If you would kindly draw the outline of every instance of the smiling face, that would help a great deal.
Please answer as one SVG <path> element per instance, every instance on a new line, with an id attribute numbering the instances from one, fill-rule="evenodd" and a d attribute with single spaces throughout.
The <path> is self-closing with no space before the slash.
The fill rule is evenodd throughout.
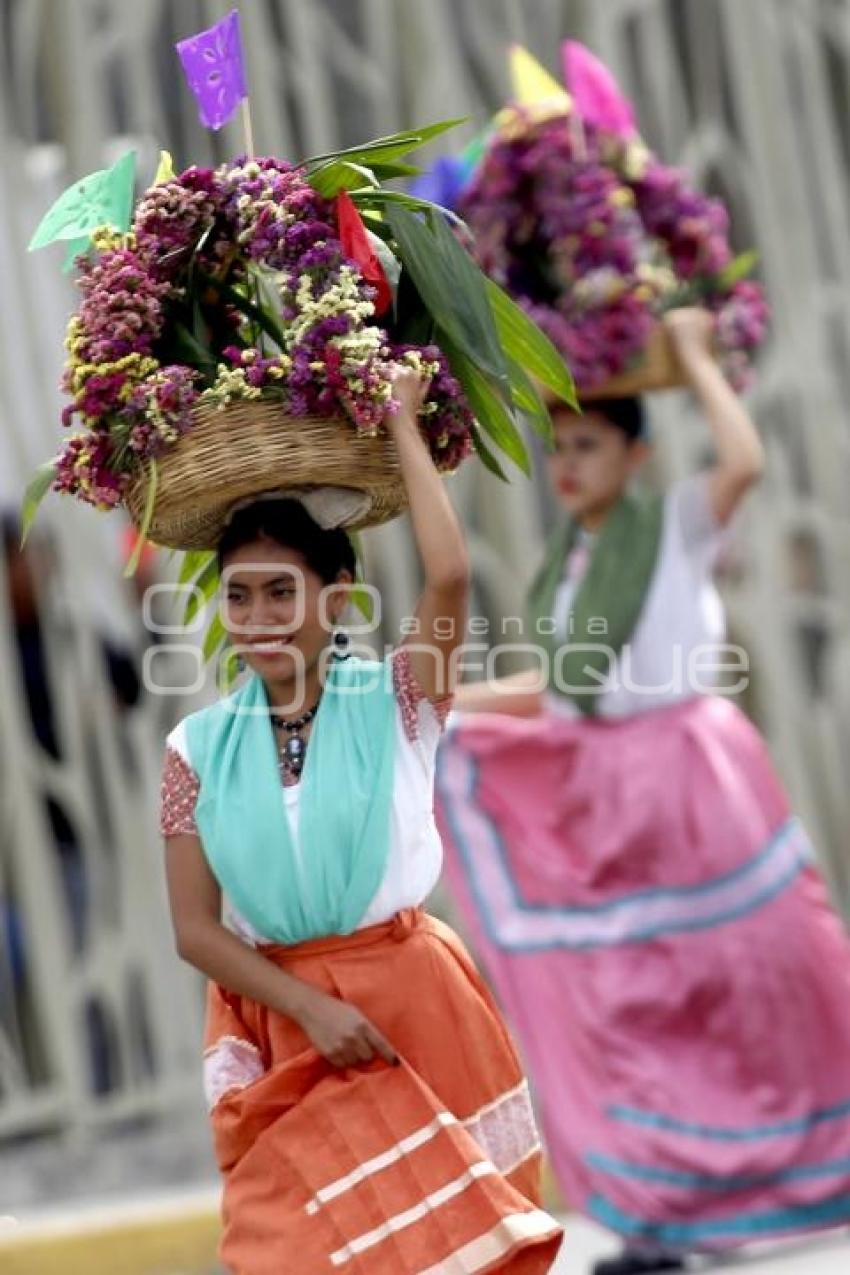
<path id="1" fill-rule="evenodd" d="M 582 416 L 563 409 L 554 411 L 555 449 L 548 462 L 550 475 L 558 499 L 574 519 L 592 529 L 592 525 L 601 521 L 622 496 L 633 476 L 644 462 L 648 453 L 647 445 L 641 440 L 630 439 L 623 429 L 611 423 L 601 412 L 587 408 Z"/>
<path id="2" fill-rule="evenodd" d="M 287 683 L 315 668 L 330 640 L 332 631 L 346 605 L 350 575 L 342 570 L 330 593 L 322 596 L 326 583 L 297 550 L 283 546 L 269 538 L 263 537 L 231 550 L 223 564 L 222 587 L 222 620 L 234 646 L 250 668 L 268 684 Z"/>

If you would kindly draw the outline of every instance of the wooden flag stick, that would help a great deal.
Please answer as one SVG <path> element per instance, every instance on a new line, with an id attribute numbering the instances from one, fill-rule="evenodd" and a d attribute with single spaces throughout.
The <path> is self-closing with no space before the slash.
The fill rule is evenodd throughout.
<path id="1" fill-rule="evenodd" d="M 584 124 L 573 101 L 569 117 L 569 125 L 576 158 L 581 164 L 587 160 L 587 142 Z"/>
<path id="2" fill-rule="evenodd" d="M 247 95 L 242 101 L 242 118 L 246 152 L 247 156 L 252 159 L 255 155 L 255 149 L 252 119 L 250 105 L 250 100 Z"/>

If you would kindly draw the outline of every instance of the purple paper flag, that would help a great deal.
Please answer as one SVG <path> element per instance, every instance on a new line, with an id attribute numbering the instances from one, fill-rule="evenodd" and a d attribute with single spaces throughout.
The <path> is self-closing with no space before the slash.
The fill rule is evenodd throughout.
<path id="1" fill-rule="evenodd" d="M 190 86 L 198 102 L 201 122 L 206 127 L 217 130 L 229 120 L 240 103 L 247 95 L 238 10 L 234 9 L 230 14 L 214 26 L 175 44 Z"/>
<path id="2" fill-rule="evenodd" d="M 462 158 L 455 156 L 442 155 L 437 158 L 428 170 L 422 173 L 411 183 L 410 193 L 419 198 L 424 199 L 454 211 L 457 207 L 460 195 L 466 182 L 467 175 Z"/>

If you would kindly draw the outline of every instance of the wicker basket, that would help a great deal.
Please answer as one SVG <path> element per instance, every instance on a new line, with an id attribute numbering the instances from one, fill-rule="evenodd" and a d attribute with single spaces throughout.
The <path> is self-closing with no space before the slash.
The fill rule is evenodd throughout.
<path id="1" fill-rule="evenodd" d="M 664 327 L 659 324 L 652 331 L 643 356 L 638 365 L 612 378 L 603 385 L 579 393 L 582 400 L 589 402 L 600 399 L 630 396 L 681 387 L 687 383 L 674 348 Z"/>
<path id="2" fill-rule="evenodd" d="M 264 493 L 318 487 L 341 487 L 365 492 L 371 497 L 370 511 L 347 528 L 352 531 L 386 522 L 401 513 L 407 502 L 393 440 L 388 434 L 366 437 L 342 419 L 296 418 L 287 416 L 277 404 L 266 401 L 243 401 L 221 409 L 204 405 L 194 410 L 195 426 L 159 459 L 155 508 L 147 535 L 154 543 L 183 550 L 215 548 L 231 510 L 237 504 Z M 147 474 L 134 481 L 127 494 L 127 508 L 136 527 L 142 528 L 150 483 Z"/>

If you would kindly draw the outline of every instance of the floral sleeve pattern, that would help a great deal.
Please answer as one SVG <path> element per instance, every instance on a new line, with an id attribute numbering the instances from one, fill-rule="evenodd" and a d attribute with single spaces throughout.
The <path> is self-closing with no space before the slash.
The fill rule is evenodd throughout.
<path id="1" fill-rule="evenodd" d="M 444 726 L 453 702 L 453 696 L 449 695 L 435 699 L 430 699 L 420 685 L 413 667 L 409 652 L 402 645 L 393 655 L 393 674 L 395 695 L 400 709 L 407 739 L 412 742 L 419 737 L 419 715 L 420 705 L 427 702 L 435 714 L 440 726 Z"/>
<path id="2" fill-rule="evenodd" d="M 176 749 L 167 747 L 161 785 L 161 800 L 160 829 L 163 836 L 167 837 L 186 834 L 198 834 L 194 814 L 200 787 L 200 782 L 196 774 Z"/>

